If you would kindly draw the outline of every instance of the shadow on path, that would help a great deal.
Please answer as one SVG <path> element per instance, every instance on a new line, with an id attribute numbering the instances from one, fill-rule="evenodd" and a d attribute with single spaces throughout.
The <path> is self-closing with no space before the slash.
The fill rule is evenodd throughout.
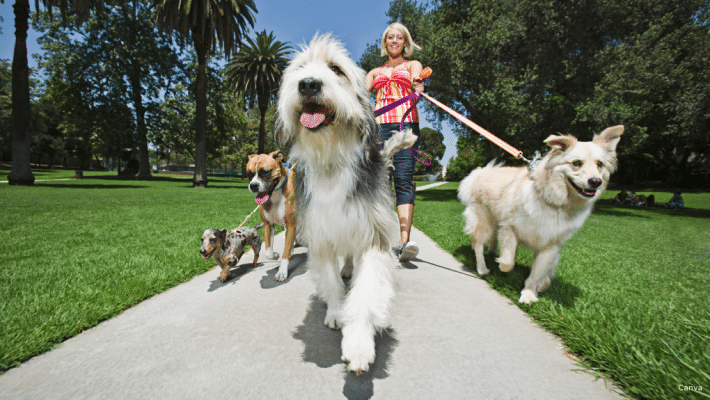
<path id="1" fill-rule="evenodd" d="M 345 365 L 341 358 L 341 348 L 342 332 L 330 329 L 323 322 L 327 311 L 326 303 L 312 295 L 310 307 L 302 325 L 298 327 L 292 335 L 296 339 L 301 340 L 304 344 L 303 361 L 316 364 L 319 368 L 329 368 L 335 365 Z M 391 328 L 381 332 L 375 337 L 376 353 L 376 358 L 369 371 L 358 376 L 350 372 L 345 372 L 343 393 L 347 399 L 370 399 L 374 394 L 374 379 L 384 379 L 388 377 L 387 367 L 393 352 L 398 343 L 394 332 Z"/>

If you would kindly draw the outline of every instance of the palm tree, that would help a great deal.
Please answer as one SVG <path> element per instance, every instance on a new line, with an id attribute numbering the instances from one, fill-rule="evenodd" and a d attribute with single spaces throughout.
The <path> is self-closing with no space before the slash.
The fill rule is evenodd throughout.
<path id="1" fill-rule="evenodd" d="M 267 35 L 265 30 L 257 35 L 256 42 L 247 37 L 248 45 L 242 46 L 235 57 L 226 66 L 223 72 L 227 80 L 238 92 L 246 94 L 252 100 L 256 97 L 261 115 L 258 144 L 258 153 L 264 153 L 265 126 L 265 119 L 269 104 L 278 90 L 282 73 L 289 61 L 284 57 L 290 52 L 291 47 L 286 44 L 274 39 L 273 32 Z"/>
<path id="2" fill-rule="evenodd" d="M 195 89 L 196 110 L 195 159 L 195 173 L 193 179 L 193 187 L 207 187 L 206 132 L 207 128 L 206 113 L 207 99 L 206 76 L 206 60 L 208 51 L 215 48 L 218 41 L 228 58 L 241 41 L 242 34 L 247 29 L 247 25 L 254 27 L 254 17 L 252 12 L 257 13 L 255 3 L 251 0 L 153 0 L 157 7 L 156 23 L 162 31 L 177 32 L 181 43 L 190 36 L 197 55 L 198 67 Z"/>
<path id="3" fill-rule="evenodd" d="M 30 9 L 29 0 L 16 0 L 14 6 L 16 34 L 12 66 L 12 109 L 11 113 L 12 153 L 13 164 L 8 179 L 10 185 L 33 185 L 35 179 L 31 169 L 30 93 L 29 88 L 29 72 L 26 39 L 29 26 L 28 22 Z M 102 0 L 41 0 L 45 7 L 51 12 L 53 7 L 59 3 L 61 14 L 66 22 L 69 14 L 77 16 L 77 25 L 88 18 L 92 9 L 102 7 Z M 40 3 L 35 0 L 37 9 Z M 0 0 L 3 4 L 5 0 Z"/>

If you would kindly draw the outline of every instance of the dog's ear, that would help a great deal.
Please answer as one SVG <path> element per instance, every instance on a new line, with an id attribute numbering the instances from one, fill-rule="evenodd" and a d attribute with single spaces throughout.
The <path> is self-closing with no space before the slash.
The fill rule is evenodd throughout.
<path id="1" fill-rule="evenodd" d="M 615 152 L 617 146 L 621 136 L 624 131 L 624 125 L 619 125 L 617 126 L 609 127 L 599 134 L 594 136 L 592 142 L 602 147 L 609 152 Z"/>
<path id="2" fill-rule="evenodd" d="M 220 231 L 220 238 L 224 239 L 224 237 L 225 239 L 228 232 L 226 229 Z"/>
<path id="3" fill-rule="evenodd" d="M 250 160 L 255 157 L 257 157 L 257 154 L 252 154 L 248 156 L 249 160 Z"/>
<path id="4" fill-rule="evenodd" d="M 274 160 L 278 161 L 282 161 L 283 159 L 283 153 L 279 150 L 277 150 L 275 151 L 269 154 L 271 155 Z"/>
<path id="5" fill-rule="evenodd" d="M 564 151 L 573 146 L 577 143 L 577 139 L 575 137 L 568 135 L 562 135 L 558 136 L 556 135 L 552 135 L 543 141 L 547 144 L 554 149 L 561 150 L 559 151 Z"/>

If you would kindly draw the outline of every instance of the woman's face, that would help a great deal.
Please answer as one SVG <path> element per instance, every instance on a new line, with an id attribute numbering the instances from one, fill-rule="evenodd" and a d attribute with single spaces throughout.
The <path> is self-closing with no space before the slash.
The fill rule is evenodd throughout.
<path id="1" fill-rule="evenodd" d="M 405 36 L 398 30 L 393 28 L 388 31 L 385 40 L 386 50 L 388 54 L 392 57 L 396 57 L 400 56 L 403 52 L 406 42 Z"/>

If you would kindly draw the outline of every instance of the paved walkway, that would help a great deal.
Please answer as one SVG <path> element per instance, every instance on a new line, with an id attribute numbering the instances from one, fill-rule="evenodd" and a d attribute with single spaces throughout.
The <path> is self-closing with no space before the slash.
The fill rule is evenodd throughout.
<path id="1" fill-rule="evenodd" d="M 392 327 L 377 338 L 377 358 L 369 373 L 358 376 L 346 372 L 340 357 L 341 333 L 324 327 L 325 304 L 314 296 L 314 286 L 307 273 L 305 248 L 297 248 L 292 259 L 289 279 L 280 283 L 273 280 L 279 262 L 262 259 L 256 269 L 249 269 L 252 252 L 245 255 L 227 283 L 219 283 L 217 268 L 150 299 L 0 376 L 0 399 L 408 399 L 619 399 L 623 398 L 580 369 L 566 354 L 561 342 L 532 322 L 522 311 L 489 287 L 417 229 L 413 229 L 412 238 L 421 248 L 420 256 L 397 270 L 400 287 L 393 312 Z M 276 236 L 276 248 L 283 248 L 284 233 Z"/>

